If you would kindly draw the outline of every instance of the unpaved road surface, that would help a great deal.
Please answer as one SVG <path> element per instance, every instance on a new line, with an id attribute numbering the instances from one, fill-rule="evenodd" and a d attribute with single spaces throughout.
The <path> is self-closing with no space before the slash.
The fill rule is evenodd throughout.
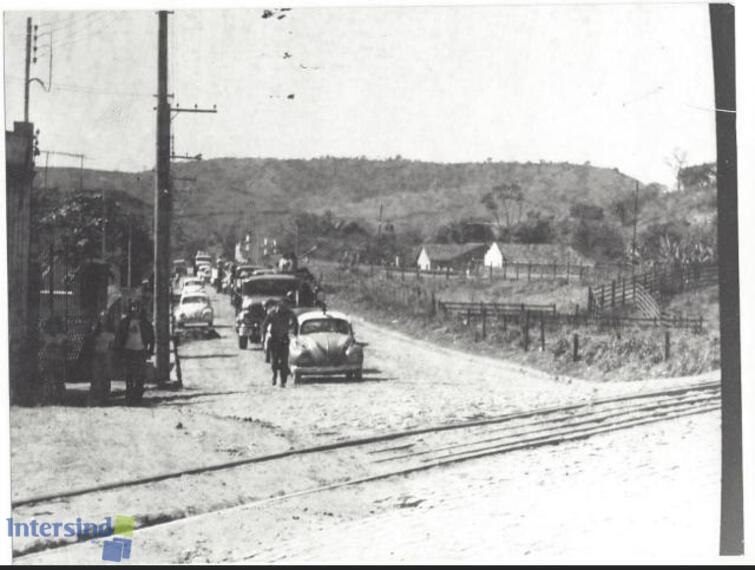
<path id="1" fill-rule="evenodd" d="M 109 514 L 133 514 L 146 527 L 135 534 L 133 562 L 245 561 L 496 560 L 501 556 L 562 556 L 597 532 L 605 544 L 605 524 L 595 521 L 650 520 L 657 526 L 668 525 L 669 534 L 690 523 L 690 514 L 706 514 L 717 491 L 719 414 L 708 413 L 556 447 L 520 451 L 504 456 L 475 460 L 451 468 L 297 497 L 299 491 L 359 478 L 365 474 L 364 454 L 294 456 L 274 463 L 203 474 L 14 508 L 15 519 L 96 520 Z M 215 297 L 218 338 L 188 342 L 180 347 L 185 388 L 180 393 L 149 392 L 145 407 L 53 408 L 52 422 L 30 428 L 29 420 L 46 410 L 12 410 L 14 500 L 113 482 L 365 436 L 490 417 L 522 410 L 553 406 L 685 385 L 717 377 L 598 384 L 566 378 L 555 378 L 494 359 L 468 355 L 431 345 L 362 321 L 354 322 L 358 339 L 367 342 L 364 381 L 354 383 L 335 379 L 307 380 L 299 386 L 275 387 L 259 350 L 239 350 L 231 324 L 232 312 L 227 297 Z M 18 563 L 98 562 L 101 545 L 86 543 L 19 556 Z M 61 426 L 83 424 L 92 425 L 80 452 L 71 452 L 75 435 Z M 667 511 L 682 488 L 700 499 L 685 511 Z M 18 554 L 45 545 L 38 540 L 14 541 Z M 481 522 L 485 529 L 474 532 L 475 524 L 454 525 L 457 520 Z M 706 536 L 707 525 L 700 521 L 693 531 Z M 39 454 L 48 455 L 47 468 L 40 468 Z M 581 467 L 570 474 L 562 475 L 574 461 Z M 461 526 L 450 543 L 447 534 L 453 526 Z M 663 541 L 641 546 L 650 552 Z M 539 526 L 549 529 L 546 536 L 535 531 Z M 669 501 L 650 500 L 659 493 Z"/>

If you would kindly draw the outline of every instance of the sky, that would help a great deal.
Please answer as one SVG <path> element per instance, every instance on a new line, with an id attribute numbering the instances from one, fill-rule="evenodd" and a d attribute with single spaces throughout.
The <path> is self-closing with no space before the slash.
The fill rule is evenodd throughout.
<path id="1" fill-rule="evenodd" d="M 177 10 L 169 18 L 169 90 L 179 106 L 217 107 L 218 114 L 180 114 L 172 121 L 176 153 L 202 154 L 206 157 L 298 157 L 339 156 L 394 157 L 444 162 L 499 160 L 572 162 L 614 167 L 643 181 L 673 185 L 674 171 L 668 162 L 676 151 L 685 154 L 690 164 L 715 160 L 715 123 L 708 9 L 706 4 L 626 5 L 294 8 L 283 18 L 262 18 L 263 8 L 220 10 Z M 154 165 L 157 20 L 154 10 L 133 11 L 15 12 L 5 14 L 5 127 L 22 118 L 25 22 L 28 15 L 38 27 L 38 57 L 31 74 L 49 84 L 50 40 L 52 44 L 52 81 L 49 92 L 34 82 L 31 87 L 30 118 L 40 130 L 41 149 L 86 154 L 86 167 L 130 171 L 151 169 Z M 51 156 L 51 165 L 76 165 L 75 159 Z"/>

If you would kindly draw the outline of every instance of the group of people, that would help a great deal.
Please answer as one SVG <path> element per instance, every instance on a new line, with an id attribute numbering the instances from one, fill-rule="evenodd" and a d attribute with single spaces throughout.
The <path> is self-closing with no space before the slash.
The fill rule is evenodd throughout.
<path id="1" fill-rule="evenodd" d="M 105 404 L 109 400 L 111 381 L 118 374 L 118 369 L 126 382 L 126 402 L 130 405 L 138 404 L 142 400 L 146 375 L 146 361 L 153 354 L 155 342 L 153 325 L 146 317 L 138 300 L 131 300 L 128 306 L 128 311 L 114 328 L 106 313 L 101 313 L 90 338 L 88 347 L 91 379 L 90 396 L 90 404 Z"/>

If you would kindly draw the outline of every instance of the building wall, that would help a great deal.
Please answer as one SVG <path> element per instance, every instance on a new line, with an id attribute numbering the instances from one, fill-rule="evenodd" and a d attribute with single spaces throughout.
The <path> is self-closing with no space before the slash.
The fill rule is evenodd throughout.
<path id="1" fill-rule="evenodd" d="M 503 257 L 499 247 L 495 241 L 488 249 L 485 253 L 484 258 L 484 264 L 486 267 L 501 268 L 503 264 Z"/>
<path id="2" fill-rule="evenodd" d="M 425 271 L 430 270 L 432 265 L 431 261 L 424 247 L 422 249 L 418 257 L 417 264 L 420 270 Z"/>

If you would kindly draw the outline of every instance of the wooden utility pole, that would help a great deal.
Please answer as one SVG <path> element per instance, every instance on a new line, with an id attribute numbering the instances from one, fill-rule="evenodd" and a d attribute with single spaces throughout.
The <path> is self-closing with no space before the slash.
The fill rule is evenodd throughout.
<path id="1" fill-rule="evenodd" d="M 636 180 L 634 207 L 633 233 L 632 244 L 632 257 L 631 261 L 632 265 L 632 272 L 634 275 L 635 269 L 635 262 L 637 255 L 637 234 L 638 212 L 638 202 L 639 182 Z"/>
<path id="2" fill-rule="evenodd" d="M 27 17 L 26 44 L 25 71 L 24 94 L 24 122 L 29 122 L 29 104 L 30 82 L 31 49 L 32 31 L 32 17 Z"/>
<path id="3" fill-rule="evenodd" d="M 171 155 L 170 140 L 170 107 L 168 99 L 168 11 L 158 11 L 158 65 L 157 120 L 155 199 L 154 282 L 154 307 L 156 358 L 156 379 L 159 385 L 169 380 L 170 362 L 170 299 L 169 295 L 170 251 L 170 212 L 171 200 L 170 159 Z"/>
<path id="4" fill-rule="evenodd" d="M 713 59 L 717 152 L 718 222 L 719 271 L 720 311 L 721 412 L 721 466 L 720 554 L 741 556 L 744 551 L 743 460 L 742 401 L 739 268 L 738 263 L 737 150 L 736 132 L 737 114 L 736 104 L 735 9 L 732 5 L 711 3 L 709 7 Z"/>
<path id="5" fill-rule="evenodd" d="M 131 219 L 129 219 L 128 234 L 127 257 L 127 286 L 130 290 L 132 286 L 132 227 L 133 223 Z"/>

